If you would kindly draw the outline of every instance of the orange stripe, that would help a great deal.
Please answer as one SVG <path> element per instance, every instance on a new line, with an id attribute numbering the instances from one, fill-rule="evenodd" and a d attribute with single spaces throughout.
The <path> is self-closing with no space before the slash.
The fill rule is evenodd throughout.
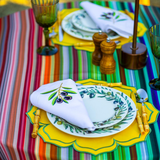
<path id="1" fill-rule="evenodd" d="M 51 159 L 56 160 L 57 158 L 57 146 L 53 145 L 51 145 L 50 156 Z"/>
<path id="2" fill-rule="evenodd" d="M 45 155 L 46 151 L 46 145 L 42 138 L 40 136 L 39 149 L 39 156 L 40 160 L 46 160 L 46 155 L 45 157 L 46 153 Z"/>
<path id="3" fill-rule="evenodd" d="M 59 80 L 60 66 L 60 58 L 59 45 L 54 44 L 56 45 L 55 46 L 58 50 L 58 51 L 55 55 L 55 66 L 54 77 L 54 81 L 58 81 Z"/>
<path id="4" fill-rule="evenodd" d="M 45 67 L 44 80 L 44 84 L 50 83 L 50 79 L 51 67 L 51 56 L 46 56 L 45 59 Z"/>

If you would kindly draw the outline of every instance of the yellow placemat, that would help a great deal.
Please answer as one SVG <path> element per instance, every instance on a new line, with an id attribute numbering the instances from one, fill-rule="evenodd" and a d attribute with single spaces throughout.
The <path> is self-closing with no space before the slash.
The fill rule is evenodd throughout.
<path id="1" fill-rule="evenodd" d="M 63 39 L 60 43 L 59 39 L 59 35 L 55 36 L 52 40 L 55 44 L 58 44 L 66 46 L 74 46 L 75 43 L 84 42 L 90 42 L 92 41 L 83 40 L 76 38 L 72 36 L 71 36 L 65 32 L 64 31 Z M 115 41 L 119 41 L 122 42 L 117 45 L 117 50 L 119 47 L 120 49 L 123 44 L 124 44 L 132 41 L 132 37 L 127 38 L 121 37 L 118 38 L 113 40 Z M 73 8 L 71 9 L 63 9 L 60 13 L 62 21 L 68 14 L 69 14 L 80 9 L 76 8 Z M 147 30 L 147 29 L 142 23 L 138 23 L 138 32 L 137 36 L 140 37 L 144 35 L 144 34 Z M 92 46 L 89 46 L 85 47 L 75 47 L 76 49 L 89 51 L 92 52 L 94 51 L 94 47 Z M 58 24 L 57 22 L 52 26 L 56 29 L 53 30 L 57 33 L 58 33 Z M 134 18 L 134 14 L 130 12 L 128 12 L 128 14 L 133 20 Z M 124 14 L 124 11 L 120 11 L 123 12 Z"/>
<path id="2" fill-rule="evenodd" d="M 73 136 L 65 133 L 56 128 L 52 125 L 48 119 L 45 111 L 41 110 L 41 116 L 40 121 L 39 123 L 40 127 L 38 131 L 38 135 L 41 136 L 44 141 L 48 143 L 54 144 L 61 147 L 68 147 L 72 145 L 77 151 L 82 152 L 87 152 L 96 155 L 105 152 L 109 152 L 114 150 L 118 145 L 125 146 L 130 146 L 138 142 L 144 141 L 146 137 L 149 133 L 146 132 L 144 135 L 141 135 L 139 131 L 137 122 L 135 119 L 134 121 L 129 127 L 122 131 L 118 133 L 113 135 L 100 138 L 85 138 Z M 145 104 L 148 116 L 148 122 L 149 124 L 155 122 L 158 116 L 159 112 L 153 105 L 147 102 Z M 113 87 L 116 89 L 130 96 L 131 92 L 136 92 L 136 90 L 134 87 L 130 87 L 126 86 L 123 85 L 120 89 L 120 87 Z M 77 81 L 77 83 L 80 83 L 84 85 L 89 85 L 101 83 L 105 83 L 107 82 L 89 79 L 87 80 Z M 31 123 L 35 122 L 34 121 L 34 116 L 36 109 L 38 108 L 33 106 L 27 113 L 27 115 L 29 118 Z M 139 102 L 138 104 L 138 108 L 141 108 L 141 104 Z"/>

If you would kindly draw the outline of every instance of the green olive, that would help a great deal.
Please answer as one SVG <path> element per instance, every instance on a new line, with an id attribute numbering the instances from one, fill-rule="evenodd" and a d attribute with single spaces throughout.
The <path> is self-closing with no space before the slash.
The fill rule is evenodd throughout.
<path id="1" fill-rule="evenodd" d="M 62 121 L 58 121 L 57 124 L 60 125 L 62 124 Z"/>

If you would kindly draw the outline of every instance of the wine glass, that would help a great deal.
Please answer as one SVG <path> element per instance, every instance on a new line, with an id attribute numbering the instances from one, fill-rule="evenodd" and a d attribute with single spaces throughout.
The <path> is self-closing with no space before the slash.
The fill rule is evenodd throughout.
<path id="1" fill-rule="evenodd" d="M 149 84 L 151 88 L 156 90 L 160 90 L 160 24 L 155 24 L 157 25 L 153 25 L 152 28 L 151 26 L 149 30 L 150 34 L 150 40 L 152 52 L 154 56 L 158 59 L 159 63 L 159 78 L 153 79 L 149 82 Z"/>
<path id="2" fill-rule="evenodd" d="M 59 7 L 59 0 L 31 0 L 33 10 L 36 21 L 40 26 L 44 28 L 43 33 L 44 31 L 45 39 L 45 46 L 42 46 L 37 49 L 37 53 L 41 55 L 54 55 L 59 50 L 56 47 L 52 46 L 49 45 L 49 30 L 48 28 L 50 27 L 56 22 L 57 18 L 57 14 Z"/>

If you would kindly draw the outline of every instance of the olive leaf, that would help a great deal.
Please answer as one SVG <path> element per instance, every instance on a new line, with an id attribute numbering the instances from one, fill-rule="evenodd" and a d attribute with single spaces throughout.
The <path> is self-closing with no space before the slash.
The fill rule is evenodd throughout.
<path id="1" fill-rule="evenodd" d="M 119 21 L 125 21 L 127 19 L 118 19 L 120 20 L 116 20 Z"/>
<path id="2" fill-rule="evenodd" d="M 117 19 L 121 16 L 119 15 L 118 15 L 114 18 Z"/>
<path id="3" fill-rule="evenodd" d="M 66 100 L 62 98 L 62 100 L 66 103 L 68 103 L 68 101 L 66 101 Z"/>
<path id="4" fill-rule="evenodd" d="M 54 123 L 55 124 L 59 119 L 60 118 L 56 117 Z"/>
<path id="5" fill-rule="evenodd" d="M 55 96 L 57 92 L 52 93 L 49 97 L 48 100 L 50 100 Z"/>
<path id="6" fill-rule="evenodd" d="M 71 89 L 73 88 L 67 87 L 63 87 L 62 88 L 67 89 Z"/>
<path id="7" fill-rule="evenodd" d="M 57 90 L 57 88 L 46 92 L 40 93 L 43 94 L 47 94 L 52 92 L 56 90 Z"/>
<path id="8" fill-rule="evenodd" d="M 52 101 L 52 105 L 54 105 L 55 104 L 57 99 L 58 99 L 58 96 L 56 96 Z"/>

